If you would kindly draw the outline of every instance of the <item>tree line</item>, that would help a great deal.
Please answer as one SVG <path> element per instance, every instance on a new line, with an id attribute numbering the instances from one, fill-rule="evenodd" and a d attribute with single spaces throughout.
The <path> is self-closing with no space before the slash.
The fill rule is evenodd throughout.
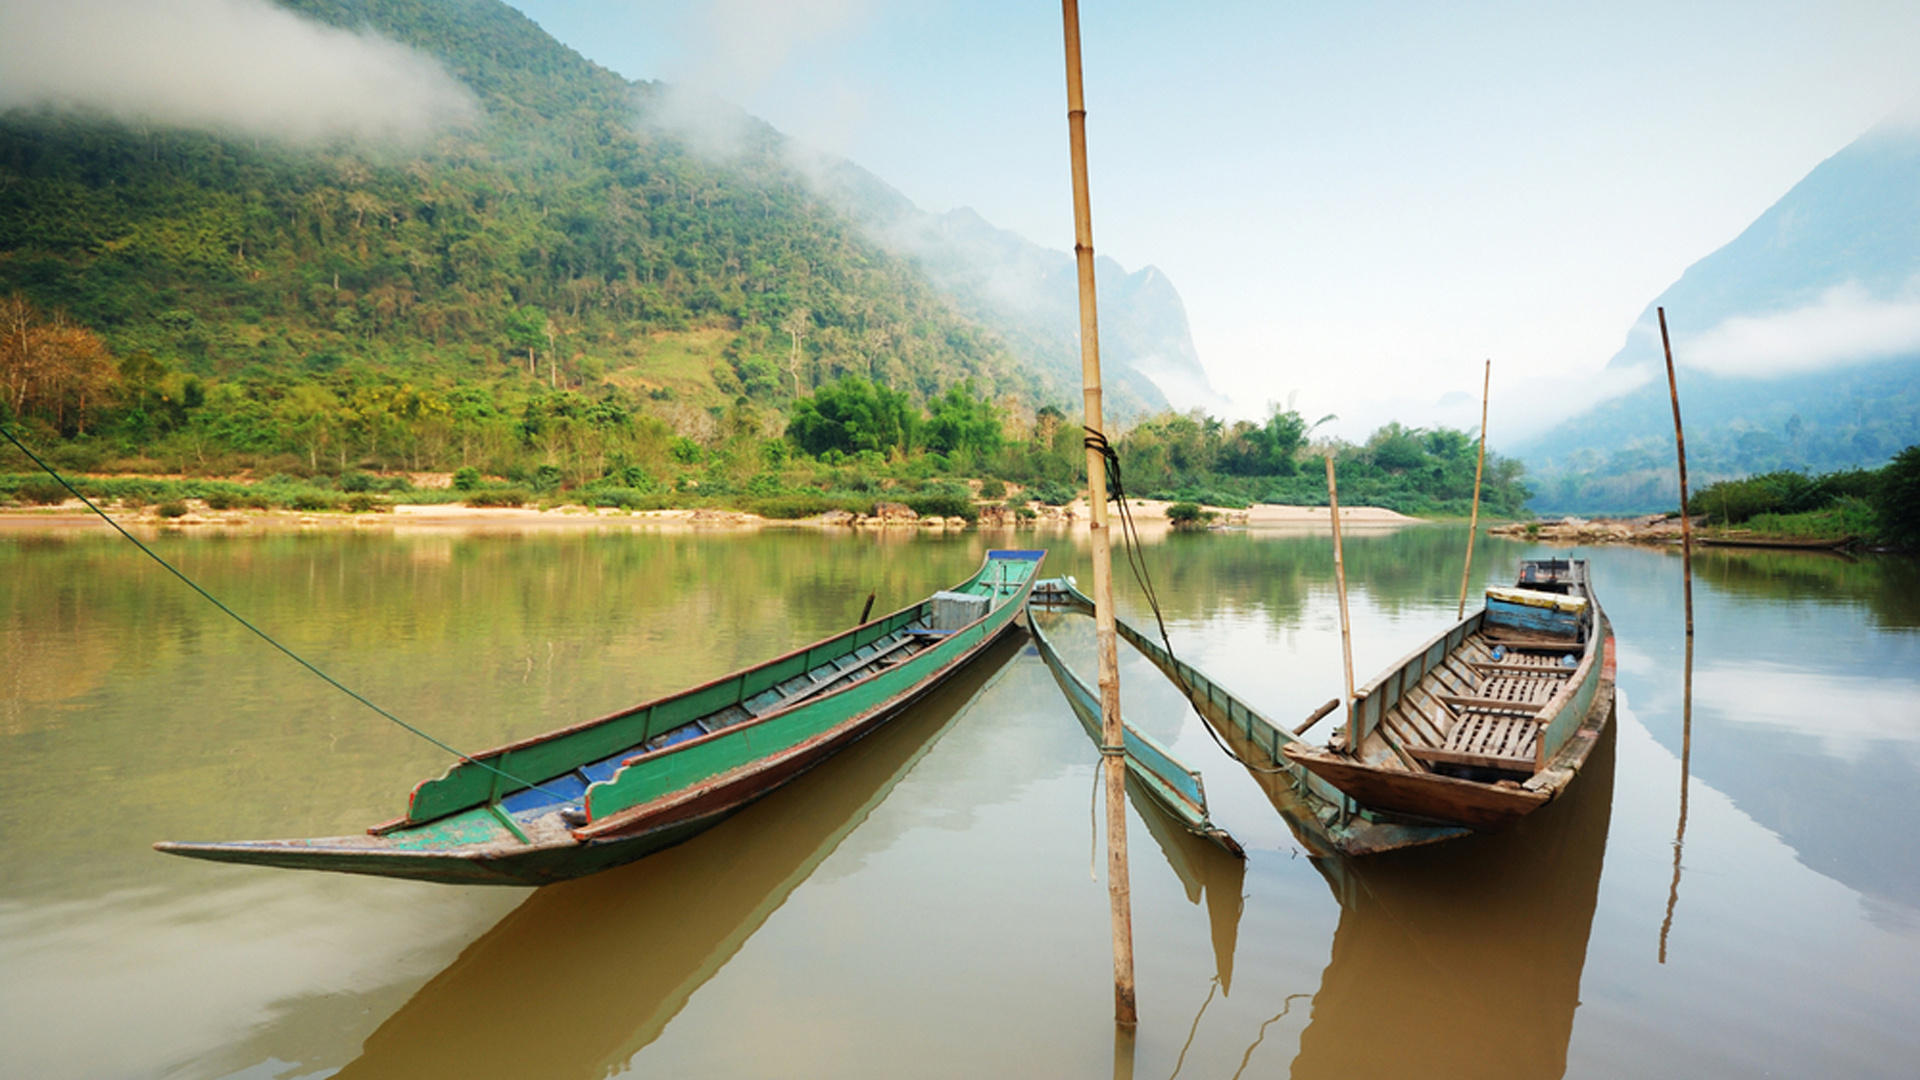
<path id="1" fill-rule="evenodd" d="M 71 470 L 325 478 L 336 484 L 353 475 L 458 471 L 547 494 L 613 487 L 639 495 L 858 494 L 967 479 L 1019 485 L 1045 500 L 1062 504 L 1084 490 L 1084 431 L 1057 405 L 1034 408 L 1015 395 L 990 396 L 969 380 L 919 403 L 907 392 L 861 375 L 845 375 L 774 408 L 741 393 L 730 405 L 694 409 L 607 381 L 560 388 L 536 376 L 413 381 L 362 363 L 310 366 L 298 377 L 260 373 L 233 378 L 203 377 L 142 350 L 118 357 L 87 327 L 16 294 L 0 300 L 0 418 L 28 431 L 57 463 Z M 1196 412 L 1148 417 L 1117 437 L 1123 478 L 1130 494 L 1243 506 L 1255 501 L 1325 503 L 1324 481 L 1300 462 L 1332 454 L 1349 499 L 1416 513 L 1462 512 L 1471 498 L 1475 444 L 1466 433 L 1387 425 L 1362 444 L 1309 440 L 1314 428 L 1295 411 L 1274 409 L 1264 422 L 1228 422 Z M 1490 454 L 1485 504 L 1491 514 L 1517 514 L 1526 497 L 1517 462 Z"/>

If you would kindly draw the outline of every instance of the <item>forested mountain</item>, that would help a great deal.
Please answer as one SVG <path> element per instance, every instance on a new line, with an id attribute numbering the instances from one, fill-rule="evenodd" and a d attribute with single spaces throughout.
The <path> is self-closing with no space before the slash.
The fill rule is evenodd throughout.
<path id="1" fill-rule="evenodd" d="M 1609 401 L 1516 449 L 1534 475 L 1536 510 L 1552 513 L 1650 509 L 1670 506 L 1677 496 L 1671 413 L 1655 308 L 1664 306 L 1672 333 L 1694 486 L 1713 479 L 1779 470 L 1818 471 L 1878 467 L 1904 447 L 1920 441 L 1920 132 L 1891 123 L 1869 133 L 1821 164 L 1734 240 L 1697 263 L 1647 307 L 1609 367 L 1643 376 L 1639 389 Z"/>
<path id="2" fill-rule="evenodd" d="M 282 0 L 319 22 L 376 33 L 436 59 L 478 99 L 478 119 L 407 149 L 341 140 L 315 148 L 54 110 L 0 114 L 0 295 L 16 293 L 97 333 L 138 383 L 120 398 L 151 396 L 142 424 L 184 426 L 193 411 L 219 407 L 232 443 L 282 438 L 301 387 L 319 387 L 342 409 L 418 408 L 423 387 L 434 405 L 460 414 L 583 409 L 594 400 L 651 409 L 676 427 L 713 423 L 712 411 L 742 400 L 778 407 L 842 374 L 868 375 L 920 400 L 968 379 L 983 393 L 1017 393 L 1036 406 L 1053 393 L 1025 371 L 999 335 L 941 295 L 911 263 L 875 242 L 786 162 L 783 136 L 753 121 L 725 159 L 707 158 L 653 119 L 667 91 L 657 84 L 633 84 L 584 60 L 498 0 Z M 87 411 L 62 410 L 68 435 Z M 393 404 L 402 384 L 415 400 Z"/>

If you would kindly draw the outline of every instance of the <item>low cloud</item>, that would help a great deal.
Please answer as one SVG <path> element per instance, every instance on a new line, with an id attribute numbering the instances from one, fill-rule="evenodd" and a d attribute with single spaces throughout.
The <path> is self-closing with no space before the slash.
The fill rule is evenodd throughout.
<path id="1" fill-rule="evenodd" d="M 1784 311 L 1731 317 L 1691 341 L 1675 340 L 1676 360 L 1685 366 L 1721 375 L 1763 377 L 1807 372 L 1920 353 L 1920 280 L 1917 276 L 1891 296 L 1876 296 L 1855 281 L 1829 288 L 1811 303 Z"/>
<path id="2" fill-rule="evenodd" d="M 382 141 L 415 141 L 478 114 L 472 94 L 434 61 L 369 31 L 356 32 L 323 25 L 261 0 L 0 0 L 0 109 L 51 107 L 99 111 L 126 121 L 190 127 L 304 143 L 346 137 Z"/>
<path id="3" fill-rule="evenodd" d="M 871 0 L 702 0 L 687 12 L 684 34 L 691 44 L 683 61 L 664 73 L 668 86 L 651 119 L 655 125 L 681 137 L 708 156 L 726 158 L 743 151 L 755 129 L 747 112 L 800 53 L 831 47 L 858 32 L 870 16 Z M 789 86 L 785 93 L 801 105 L 782 125 L 798 143 L 832 153 L 845 153 L 864 122 L 869 107 L 861 89 L 843 79 L 814 79 Z M 805 152 L 796 152 L 794 164 L 810 171 Z"/>

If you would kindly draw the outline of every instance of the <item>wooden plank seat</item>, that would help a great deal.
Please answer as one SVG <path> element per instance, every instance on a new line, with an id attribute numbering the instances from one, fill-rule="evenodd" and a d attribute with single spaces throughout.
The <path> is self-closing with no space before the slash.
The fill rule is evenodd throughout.
<path id="1" fill-rule="evenodd" d="M 1424 761 L 1531 773 L 1535 766 L 1539 726 L 1530 716 L 1469 710 L 1464 712 L 1449 731 L 1442 747 L 1407 747 L 1410 754 Z"/>
<path id="2" fill-rule="evenodd" d="M 1479 712 L 1532 716 L 1541 711 L 1544 703 L 1443 694 L 1437 698 L 1457 714 L 1463 714 L 1470 711 Z"/>

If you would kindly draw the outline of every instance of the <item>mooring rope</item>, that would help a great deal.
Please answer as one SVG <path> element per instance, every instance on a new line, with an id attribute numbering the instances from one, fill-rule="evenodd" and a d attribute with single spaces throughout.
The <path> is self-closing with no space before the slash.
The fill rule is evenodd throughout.
<path id="1" fill-rule="evenodd" d="M 1118 452 L 1102 432 L 1083 426 L 1085 446 L 1101 455 L 1106 463 L 1112 497 L 1119 504 L 1121 524 L 1121 546 L 1125 550 L 1128 564 L 1153 613 L 1162 643 L 1173 665 L 1166 673 L 1182 691 L 1195 715 L 1202 721 L 1202 727 L 1219 748 L 1231 758 L 1249 770 L 1266 774 L 1291 773 L 1291 769 L 1284 765 L 1264 766 L 1248 761 L 1223 740 L 1198 707 L 1195 689 L 1179 672 L 1179 662 L 1173 648 L 1139 540 L 1137 528 L 1125 495 Z M 1089 490 L 1090 501 L 1096 495 Z"/>
<path id="2" fill-rule="evenodd" d="M 488 762 L 479 760 L 399 718 L 334 678 L 253 624 L 210 593 L 129 532 L 20 440 L 7 425 L 0 425 L 0 433 L 36 465 L 54 479 L 63 488 L 164 569 L 257 637 L 332 686 L 401 728 L 465 762 L 481 767 L 512 783 L 546 794 L 562 801 L 570 801 L 567 796 L 519 778 Z"/>

